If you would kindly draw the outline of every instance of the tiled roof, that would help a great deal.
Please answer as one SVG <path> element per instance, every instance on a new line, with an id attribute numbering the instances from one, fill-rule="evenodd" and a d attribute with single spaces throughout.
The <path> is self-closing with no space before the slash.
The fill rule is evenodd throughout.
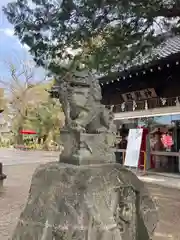
<path id="1" fill-rule="evenodd" d="M 122 64 L 119 68 L 119 70 L 113 73 L 112 71 L 112 77 L 113 79 L 113 76 L 124 75 L 123 73 L 125 70 L 127 75 L 127 70 L 130 71 L 140 67 L 147 66 L 155 61 L 157 61 L 165 59 L 175 54 L 176 54 L 180 53 L 180 35 L 174 36 L 170 35 L 172 36 L 166 37 L 166 40 L 161 43 L 160 45 L 155 48 L 151 50 L 151 56 L 136 56 L 138 57 L 134 59 L 131 64 L 125 66 Z M 106 76 L 99 78 L 100 82 L 104 82 L 108 77 L 109 76 Z"/>
<path id="2" fill-rule="evenodd" d="M 179 53 L 180 51 L 180 37 L 179 35 L 177 36 L 171 37 L 167 39 L 154 49 L 152 49 L 152 55 L 153 59 L 157 59 L 156 60 L 160 59 L 165 58 L 173 54 Z"/>
<path id="3" fill-rule="evenodd" d="M 151 50 L 150 56 L 146 56 L 146 55 L 142 57 L 140 56 L 136 57 L 138 58 L 133 60 L 131 65 L 129 65 L 129 68 L 137 66 L 141 66 L 142 65 L 147 64 L 156 60 L 160 60 L 168 57 L 174 54 L 180 53 L 180 35 L 177 36 L 166 38 L 167 39 L 160 44 L 160 45 L 155 48 Z"/>
<path id="4" fill-rule="evenodd" d="M 173 37 L 167 34 L 166 34 L 165 38 L 167 39 L 158 46 L 156 48 L 152 49 L 151 56 L 152 57 L 146 56 L 139 56 L 135 59 L 132 61 L 131 65 L 124 67 L 125 65 L 126 64 L 119 66 L 119 70 L 111 73 L 110 75 L 106 76 L 100 76 L 102 77 L 97 76 L 97 77 L 102 85 L 104 82 L 107 83 L 110 81 L 112 81 L 112 82 L 116 79 L 121 77 L 124 75 L 128 75 L 127 72 L 128 69 L 128 72 L 137 68 L 140 68 L 146 65 L 152 64 L 154 60 L 158 60 L 165 59 L 170 56 L 175 54 L 180 53 L 180 35 L 174 36 Z M 52 91 L 53 92 L 58 92 L 56 86 L 53 86 Z"/>

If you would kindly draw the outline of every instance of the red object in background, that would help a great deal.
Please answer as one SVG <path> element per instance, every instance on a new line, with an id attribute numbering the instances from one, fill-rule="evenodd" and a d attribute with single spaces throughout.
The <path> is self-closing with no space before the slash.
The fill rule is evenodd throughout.
<path id="1" fill-rule="evenodd" d="M 164 134 L 163 133 L 162 140 L 161 138 L 163 145 L 167 148 L 171 148 L 173 144 L 173 141 L 172 136 Z"/>
<path id="2" fill-rule="evenodd" d="M 31 130 L 21 130 L 20 133 L 23 134 L 37 134 L 35 131 Z"/>
<path id="3" fill-rule="evenodd" d="M 141 151 L 139 159 L 138 168 L 142 170 L 144 170 L 144 152 L 146 152 L 146 142 L 147 136 L 149 132 L 147 128 L 140 127 L 138 128 L 143 128 L 143 133 L 141 145 Z M 150 167 L 153 168 L 155 167 L 154 164 L 152 157 L 151 157 L 150 161 L 151 161 Z"/>

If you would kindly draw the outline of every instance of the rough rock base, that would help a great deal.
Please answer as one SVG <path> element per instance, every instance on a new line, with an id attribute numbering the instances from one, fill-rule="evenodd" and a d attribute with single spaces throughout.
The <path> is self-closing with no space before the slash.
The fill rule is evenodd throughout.
<path id="1" fill-rule="evenodd" d="M 12 238 L 14 240 L 107 240 L 147 240 L 151 238 L 157 222 L 157 212 L 151 199 L 142 182 L 131 172 L 117 164 L 112 164 L 77 166 L 67 164 L 53 163 L 49 163 L 39 167 L 35 172 L 33 176 L 28 199 L 27 204 L 21 215 L 16 229 Z"/>
<path id="2" fill-rule="evenodd" d="M 3 172 L 3 166 L 1 162 L 0 164 L 0 191 L 2 191 L 4 181 L 7 177 Z"/>

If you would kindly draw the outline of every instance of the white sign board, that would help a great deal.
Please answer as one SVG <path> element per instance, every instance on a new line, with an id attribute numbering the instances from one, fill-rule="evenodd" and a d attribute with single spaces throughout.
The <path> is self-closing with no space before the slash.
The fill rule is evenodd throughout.
<path id="1" fill-rule="evenodd" d="M 139 128 L 140 129 L 130 129 L 129 131 L 127 147 L 126 152 L 125 160 L 124 165 L 130 167 L 136 167 L 137 169 L 139 160 L 141 145 L 142 139 L 143 129 Z"/>

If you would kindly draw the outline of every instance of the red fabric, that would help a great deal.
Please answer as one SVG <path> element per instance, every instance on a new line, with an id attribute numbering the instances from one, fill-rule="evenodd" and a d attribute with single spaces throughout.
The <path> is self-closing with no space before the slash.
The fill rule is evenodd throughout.
<path id="1" fill-rule="evenodd" d="M 138 168 L 143 170 L 144 166 L 143 168 L 144 164 L 144 153 L 142 152 L 146 151 L 146 137 L 148 133 L 148 129 L 143 128 L 143 133 L 142 137 L 141 150 L 139 161 Z M 142 128 L 140 127 L 139 127 L 137 128 Z"/>
<path id="2" fill-rule="evenodd" d="M 21 130 L 20 133 L 23 134 L 37 134 L 35 131 L 31 130 Z"/>
<path id="3" fill-rule="evenodd" d="M 165 133 L 162 137 L 162 139 L 161 139 L 164 146 L 170 148 L 173 144 L 173 140 L 171 136 L 169 135 L 165 135 Z"/>

